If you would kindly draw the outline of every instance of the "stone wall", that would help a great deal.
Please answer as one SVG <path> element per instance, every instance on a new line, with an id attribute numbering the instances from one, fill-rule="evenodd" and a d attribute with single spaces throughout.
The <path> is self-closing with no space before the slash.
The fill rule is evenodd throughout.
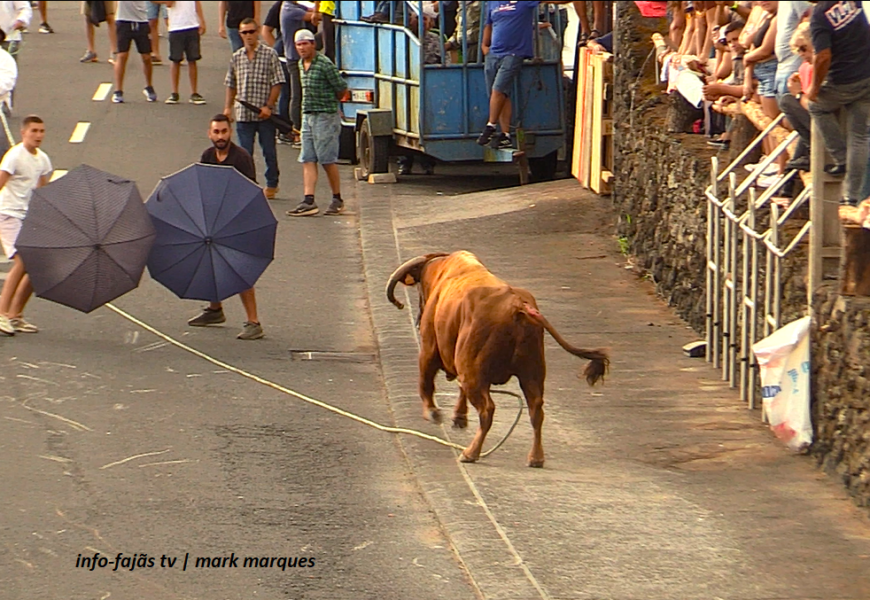
<path id="1" fill-rule="evenodd" d="M 860 506 L 870 507 L 870 298 L 841 297 L 834 289 L 822 289 L 814 297 L 813 360 L 813 416 L 815 439 L 812 452 L 825 471 L 841 480 Z"/>

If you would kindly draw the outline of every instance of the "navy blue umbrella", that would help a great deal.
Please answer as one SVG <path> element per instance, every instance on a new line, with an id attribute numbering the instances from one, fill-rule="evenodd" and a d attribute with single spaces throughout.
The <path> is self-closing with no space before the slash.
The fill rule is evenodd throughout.
<path id="1" fill-rule="evenodd" d="M 232 167 L 197 163 L 162 179 L 145 204 L 157 233 L 147 264 L 150 275 L 181 298 L 194 299 L 216 302 L 250 289 L 273 259 L 277 222 L 261 188 Z"/>

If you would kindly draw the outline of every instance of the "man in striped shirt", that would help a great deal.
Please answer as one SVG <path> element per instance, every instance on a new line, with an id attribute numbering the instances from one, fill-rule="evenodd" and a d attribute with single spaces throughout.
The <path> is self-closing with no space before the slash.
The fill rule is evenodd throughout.
<path id="1" fill-rule="evenodd" d="M 274 199 L 278 191 L 279 173 L 276 146 L 276 125 L 269 119 L 274 111 L 282 86 L 285 82 L 285 76 L 276 52 L 271 48 L 259 42 L 259 27 L 255 19 L 247 18 L 240 23 L 239 32 L 245 45 L 233 54 L 225 82 L 227 89 L 225 107 L 223 113 L 236 121 L 236 130 L 241 147 L 253 156 L 255 137 L 259 137 L 259 142 L 266 164 L 265 176 L 266 184 L 265 194 L 268 199 Z M 237 98 L 260 108 L 257 112 L 235 102 Z"/>

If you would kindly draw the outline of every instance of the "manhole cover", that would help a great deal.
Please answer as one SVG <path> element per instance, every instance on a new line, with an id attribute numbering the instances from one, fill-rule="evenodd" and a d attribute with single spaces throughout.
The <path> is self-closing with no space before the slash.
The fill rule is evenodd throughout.
<path id="1" fill-rule="evenodd" d="M 318 351 L 290 350 L 291 360 L 298 361 L 324 361 L 341 362 L 364 363 L 370 363 L 375 361 L 374 355 L 369 353 L 346 352 Z"/>

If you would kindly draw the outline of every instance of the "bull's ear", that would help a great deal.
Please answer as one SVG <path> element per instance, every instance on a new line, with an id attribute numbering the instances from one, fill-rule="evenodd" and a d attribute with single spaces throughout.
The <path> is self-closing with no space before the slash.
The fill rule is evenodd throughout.
<path id="1" fill-rule="evenodd" d="M 416 281 L 414 277 L 410 274 L 406 274 L 406 275 L 403 280 L 403 283 L 407 286 L 412 286 L 416 284 Z"/>

